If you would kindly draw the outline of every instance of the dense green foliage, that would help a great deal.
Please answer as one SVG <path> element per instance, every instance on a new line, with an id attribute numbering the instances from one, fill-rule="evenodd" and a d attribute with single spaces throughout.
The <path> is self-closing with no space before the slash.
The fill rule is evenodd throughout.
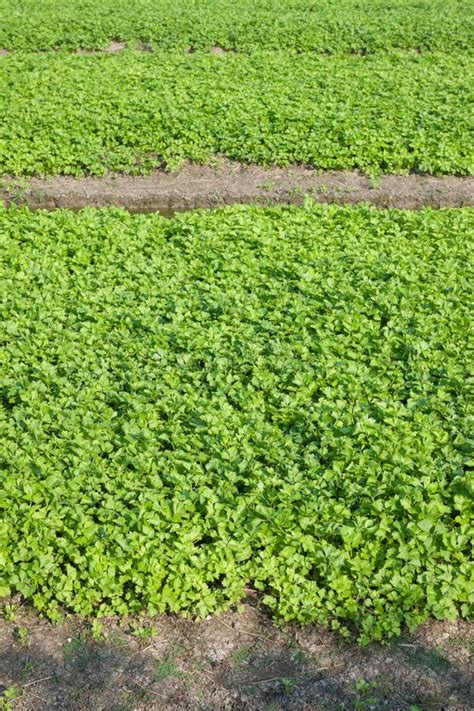
<path id="1" fill-rule="evenodd" d="M 419 171 L 464 174 L 474 172 L 474 137 L 472 115 L 474 60 L 467 55 L 458 56 L 405 54 L 339 57 L 288 54 L 281 52 L 256 53 L 250 56 L 229 53 L 221 56 L 202 55 L 125 53 L 113 56 L 81 56 L 62 53 L 5 57 L 0 63 L 0 173 L 17 175 L 102 173 L 107 169 L 141 172 L 164 162 L 173 169 L 185 158 L 203 162 L 220 153 L 232 159 L 270 164 L 306 163 L 325 169 L 357 168 L 369 172 Z"/>
<path id="2" fill-rule="evenodd" d="M 238 599 L 249 582 L 264 592 L 264 602 L 282 618 L 342 625 L 357 623 L 364 640 L 398 632 L 402 623 L 469 613 L 474 591 L 469 561 L 472 539 L 472 493 L 467 476 L 472 409 L 469 403 L 469 300 L 472 292 L 473 210 L 403 212 L 306 204 L 305 208 L 237 208 L 179 215 L 168 221 L 157 215 L 131 216 L 123 210 L 39 213 L 9 209 L 0 211 L 0 511 L 1 595 L 17 591 L 50 613 L 59 602 L 80 613 L 125 613 L 145 608 L 207 614 Z"/>
<path id="3" fill-rule="evenodd" d="M 135 43 L 144 42 L 154 48 L 181 49 L 193 48 L 208 49 L 215 45 L 244 52 L 260 48 L 293 48 L 304 51 L 341 52 L 365 50 L 369 52 L 391 48 L 434 50 L 471 50 L 474 33 L 474 15 L 472 1 L 466 0 L 348 0 L 218 0 L 81 0 L 0 0 L 0 47 L 23 49 L 78 48 L 102 48 L 114 39 Z"/>

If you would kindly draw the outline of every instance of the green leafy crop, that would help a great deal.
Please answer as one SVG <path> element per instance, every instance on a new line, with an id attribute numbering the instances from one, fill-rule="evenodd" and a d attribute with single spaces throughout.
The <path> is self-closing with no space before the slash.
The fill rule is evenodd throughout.
<path id="1" fill-rule="evenodd" d="M 472 613 L 472 448 L 472 408 L 469 352 L 474 212 L 468 209 L 412 212 L 308 205 L 303 208 L 235 208 L 178 215 L 169 221 L 157 215 L 133 216 L 121 210 L 39 213 L 10 209 L 0 211 L 0 595 L 18 592 L 51 615 L 58 604 L 82 614 L 169 611 L 201 615 L 222 609 L 241 597 L 243 587 L 250 584 L 263 592 L 263 602 L 283 620 L 317 621 L 337 629 L 356 624 L 362 641 L 398 633 L 405 622 L 413 626 L 430 616 L 443 619 Z"/>
<path id="2" fill-rule="evenodd" d="M 102 48 L 115 39 L 135 44 L 142 41 L 152 48 L 177 49 L 209 49 L 215 46 L 246 52 L 261 48 L 327 52 L 332 53 L 356 51 L 373 52 L 394 48 L 403 49 L 462 51 L 471 49 L 474 32 L 474 12 L 470 0 L 351 0 L 224 0 L 90 0 L 0 0 L 0 47 L 15 49 Z"/>
<path id="3" fill-rule="evenodd" d="M 107 169 L 139 173 L 165 163 L 172 169 L 188 158 L 203 163 L 219 153 L 236 160 L 273 164 L 308 164 L 324 169 L 358 169 L 370 173 L 421 171 L 432 173 L 472 174 L 474 170 L 474 141 L 472 104 L 474 60 L 467 54 L 458 56 L 405 54 L 333 57 L 275 52 L 224 55 L 126 52 L 115 56 L 94 56 L 55 54 L 10 56 L 0 60 L 0 173 L 16 175 L 104 173 Z"/>

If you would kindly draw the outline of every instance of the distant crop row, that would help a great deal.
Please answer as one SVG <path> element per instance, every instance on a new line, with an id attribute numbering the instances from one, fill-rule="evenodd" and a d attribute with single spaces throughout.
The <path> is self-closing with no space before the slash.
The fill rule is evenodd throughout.
<path id="1" fill-rule="evenodd" d="M 474 34 L 474 12 L 471 0 L 371 0 L 364 2 L 353 0 L 234 0 L 133 0 L 40 0 L 0 0 L 0 47 L 15 49 L 100 48 L 117 39 L 135 44 L 141 42 L 153 48 L 180 49 L 207 49 L 216 46 L 245 52 L 260 48 L 292 48 L 302 51 L 314 51 L 331 53 L 357 51 L 373 52 L 392 48 L 447 51 L 472 49 L 472 38 Z"/>
<path id="2" fill-rule="evenodd" d="M 356 624 L 363 640 L 399 633 L 402 624 L 472 614 L 472 492 L 467 473 L 473 457 L 469 445 L 473 411 L 469 395 L 469 342 L 474 212 L 469 210 L 405 212 L 309 205 L 304 208 L 239 208 L 183 214 L 168 221 L 158 215 L 132 216 L 121 210 L 47 213 L 9 210 L 0 211 L 0 595 L 19 592 L 53 617 L 58 603 L 81 614 L 173 611 L 204 615 L 238 601 L 246 584 L 261 590 L 263 603 L 285 620 L 317 621 L 337 629 Z"/>
<path id="3" fill-rule="evenodd" d="M 57 53 L 4 57 L 0 62 L 0 173 L 18 175 L 47 174 L 101 174 L 108 169 L 139 173 L 164 164 L 173 169 L 186 159 L 204 162 L 221 153 L 231 159 L 268 164 L 307 164 L 324 169 L 358 169 L 371 173 L 421 171 L 432 173 L 468 174 L 474 172 L 474 136 L 472 120 L 474 61 L 470 56 L 410 55 L 404 53 L 359 57 L 326 57 L 269 52 L 255 53 L 249 56 L 229 53 L 224 55 L 163 53 L 145 54 L 127 52 L 113 56 L 88 56 Z"/>

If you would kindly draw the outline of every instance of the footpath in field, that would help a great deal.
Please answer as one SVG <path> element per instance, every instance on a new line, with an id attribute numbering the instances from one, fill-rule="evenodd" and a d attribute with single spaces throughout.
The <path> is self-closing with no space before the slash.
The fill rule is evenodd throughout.
<path id="1" fill-rule="evenodd" d="M 0 679 L 6 692 L 15 697 L 13 711 L 82 711 L 86 709 L 157 711 L 198 709 L 208 711 L 260 711 L 267 708 L 276 711 L 341 711 L 472 711 L 472 675 L 469 660 L 474 641 L 472 626 L 463 621 L 426 623 L 413 635 L 407 635 L 388 644 L 362 648 L 318 626 L 274 626 L 249 592 L 243 610 L 196 621 L 173 617 L 113 619 L 92 623 L 67 615 L 61 624 L 52 625 L 14 604 L 7 621 L 0 618 Z"/>
<path id="2" fill-rule="evenodd" d="M 371 178 L 360 173 L 345 171 L 331 171 L 321 172 L 302 166 L 284 168 L 242 164 L 221 159 L 212 165 L 186 164 L 175 172 L 155 171 L 148 175 L 138 176 L 111 174 L 101 177 L 81 177 L 59 176 L 47 178 L 13 179 L 0 179 L 0 200 L 9 205 L 27 206 L 31 209 L 44 209 L 67 208 L 75 210 L 87 207 L 123 207 L 133 212 L 158 212 L 170 217 L 174 212 L 201 208 L 213 208 L 233 204 L 302 204 L 307 196 L 317 202 L 331 202 L 342 204 L 366 202 L 382 208 L 392 207 L 408 209 L 455 207 L 474 207 L 474 177 L 415 175 L 387 175 Z"/>

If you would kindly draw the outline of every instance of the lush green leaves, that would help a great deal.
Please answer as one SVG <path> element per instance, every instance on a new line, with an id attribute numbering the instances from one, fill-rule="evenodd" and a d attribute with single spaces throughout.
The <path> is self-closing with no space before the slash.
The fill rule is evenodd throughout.
<path id="1" fill-rule="evenodd" d="M 474 149 L 472 115 L 473 60 L 468 56 L 408 55 L 322 57 L 271 52 L 246 56 L 235 54 L 213 55 L 143 54 L 129 53 L 113 56 L 88 56 L 53 54 L 5 57 L 0 63 L 0 173 L 17 175 L 102 173 L 107 169 L 141 172 L 165 162 L 172 168 L 187 158 L 202 162 L 219 153 L 238 160 L 272 164 L 304 163 L 328 169 L 357 168 L 369 172 L 418 171 L 467 174 L 474 172 Z"/>
<path id="2" fill-rule="evenodd" d="M 430 615 L 443 618 L 472 611 L 472 493 L 468 476 L 473 403 L 469 401 L 469 306 L 471 297 L 474 211 L 465 210 L 409 212 L 308 205 L 304 208 L 242 208 L 179 215 L 168 221 L 156 215 L 132 216 L 121 210 L 41 213 L 9 210 L 0 211 L 0 512 L 1 594 L 18 591 L 49 612 L 59 603 L 81 613 L 124 613 L 142 608 L 206 614 L 236 601 L 247 583 L 263 591 L 266 604 L 283 618 L 343 626 L 356 622 L 364 640 L 397 633 L 404 622 L 414 625 Z"/>
<path id="3" fill-rule="evenodd" d="M 114 39 L 133 43 L 144 42 L 151 47 L 184 50 L 190 48 L 207 49 L 216 46 L 248 52 L 260 48 L 292 48 L 302 51 L 336 52 L 361 51 L 370 52 L 393 48 L 427 50 L 466 50 L 471 48 L 474 31 L 473 5 L 469 0 L 369 0 L 353 0 L 241 0 L 237 3 L 233 0 L 78 0 L 0 0 L 0 47 L 24 49 L 79 48 L 102 48 Z"/>

